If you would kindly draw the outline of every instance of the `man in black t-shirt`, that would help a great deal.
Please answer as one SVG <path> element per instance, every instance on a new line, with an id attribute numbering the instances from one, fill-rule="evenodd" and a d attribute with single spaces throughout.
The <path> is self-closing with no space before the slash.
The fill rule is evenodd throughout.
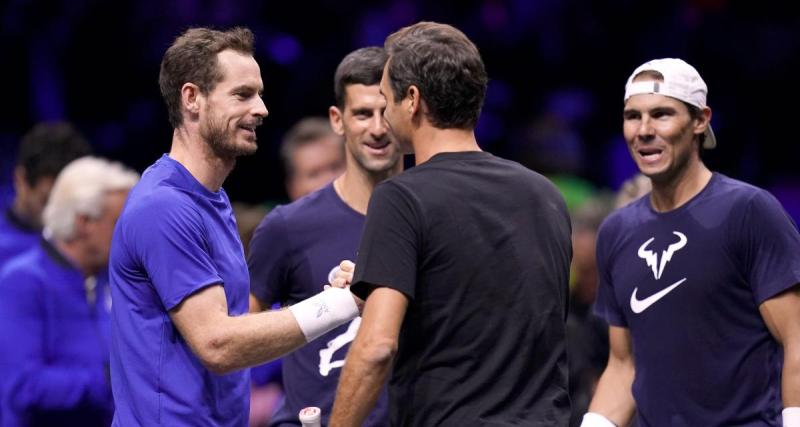
<path id="1" fill-rule="evenodd" d="M 361 328 L 350 350 L 341 378 L 330 426 L 361 425 L 394 364 L 390 382 L 390 414 L 392 425 L 449 426 L 517 425 L 566 426 L 569 419 L 565 330 L 569 267 L 571 256 L 570 225 L 565 204 L 558 191 L 543 177 L 523 167 L 480 150 L 474 132 L 486 90 L 487 76 L 478 50 L 463 33 L 447 25 L 423 22 L 394 32 L 384 44 L 390 56 L 380 86 L 387 101 L 384 119 L 400 146 L 415 154 L 416 167 L 378 185 L 371 198 L 351 290 L 366 300 Z"/>

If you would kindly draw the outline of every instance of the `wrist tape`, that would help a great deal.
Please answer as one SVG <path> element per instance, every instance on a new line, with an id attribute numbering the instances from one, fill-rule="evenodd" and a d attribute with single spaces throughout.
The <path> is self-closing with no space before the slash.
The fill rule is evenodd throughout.
<path id="1" fill-rule="evenodd" d="M 786 427 L 800 427 L 800 407 L 787 407 L 782 410 L 783 426 Z"/>
<path id="2" fill-rule="evenodd" d="M 348 289 L 330 288 L 320 293 L 289 307 L 305 337 L 307 342 L 310 342 L 334 328 L 351 320 L 359 315 L 358 308 L 351 293 Z"/>
<path id="3" fill-rule="evenodd" d="M 617 427 L 614 423 L 604 416 L 598 413 L 591 412 L 587 412 L 584 416 L 580 427 Z"/>

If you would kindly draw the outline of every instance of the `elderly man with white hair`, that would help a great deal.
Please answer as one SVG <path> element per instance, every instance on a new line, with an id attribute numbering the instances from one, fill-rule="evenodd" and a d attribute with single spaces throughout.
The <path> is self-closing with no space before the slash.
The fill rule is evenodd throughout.
<path id="1" fill-rule="evenodd" d="M 113 413 L 113 403 L 107 372 L 109 349 L 107 340 L 110 300 L 100 295 L 96 283 L 107 281 L 107 265 L 112 233 L 129 191 L 138 180 L 138 174 L 117 163 L 94 157 L 83 157 L 72 162 L 58 175 L 43 214 L 44 232 L 40 244 L 6 264 L 0 272 L 0 426 L 66 425 L 109 426 Z"/>

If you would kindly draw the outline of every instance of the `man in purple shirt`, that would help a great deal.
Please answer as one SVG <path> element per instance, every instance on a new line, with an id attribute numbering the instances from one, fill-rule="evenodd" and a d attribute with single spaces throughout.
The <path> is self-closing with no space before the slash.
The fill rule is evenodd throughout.
<path id="1" fill-rule="evenodd" d="M 609 322 L 610 357 L 582 425 L 586 427 L 625 426 L 635 415 L 638 426 L 780 426 L 783 406 L 783 426 L 800 426 L 800 298 L 797 285 L 800 281 L 800 238 L 796 226 L 774 198 L 766 191 L 706 169 L 700 152 L 716 147 L 716 139 L 710 127 L 711 109 L 706 105 L 707 87 L 696 70 L 681 59 L 653 59 L 637 68 L 627 80 L 622 128 L 630 152 L 641 172 L 652 180 L 652 191 L 609 216 L 599 230 L 597 252 L 600 283 L 595 311 Z"/>
<path id="2" fill-rule="evenodd" d="M 386 103 L 378 88 L 386 55 L 384 49 L 377 47 L 357 49 L 345 57 L 337 68 L 334 80 L 336 105 L 329 108 L 331 123 L 335 132 L 345 137 L 346 155 L 346 171 L 331 184 L 288 205 L 278 207 L 269 213 L 256 230 L 250 249 L 251 291 L 261 309 L 274 303 L 293 304 L 317 293 L 321 283 L 326 283 L 329 272 L 344 258 L 355 259 L 372 190 L 378 183 L 398 173 L 402 166 L 398 145 L 389 137 L 382 116 Z M 271 422 L 275 426 L 298 425 L 297 413 L 306 406 L 321 407 L 323 424 L 327 424 L 344 358 L 362 320 L 358 318 L 331 331 L 320 339 L 286 356 L 283 361 L 283 379 L 287 398 Z M 385 394 L 365 425 L 373 426 L 388 425 Z"/>
<path id="3" fill-rule="evenodd" d="M 193 27 L 177 38 L 164 55 L 158 80 L 174 130 L 170 152 L 147 169 L 131 193 L 114 232 L 110 265 L 113 304 L 112 315 L 111 376 L 116 409 L 113 426 L 246 426 L 248 421 L 249 389 L 249 367 L 263 363 L 295 349 L 359 314 L 353 295 L 343 289 L 329 289 L 282 311 L 248 314 L 249 276 L 230 203 L 222 185 L 239 156 L 251 154 L 257 149 L 255 129 L 268 114 L 261 97 L 263 85 L 258 64 L 253 57 L 253 33 L 240 27 L 225 32 Z"/>

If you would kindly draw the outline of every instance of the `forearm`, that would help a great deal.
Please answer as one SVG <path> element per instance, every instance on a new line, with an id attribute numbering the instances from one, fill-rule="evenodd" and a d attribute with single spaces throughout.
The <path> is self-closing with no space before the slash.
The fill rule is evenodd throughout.
<path id="1" fill-rule="evenodd" d="M 354 343 L 349 352 L 340 379 L 329 427 L 361 426 L 371 410 L 375 405 L 391 369 L 393 351 L 385 349 L 376 348 L 370 349 L 365 345 L 355 345 L 360 343 Z"/>
<path id="2" fill-rule="evenodd" d="M 300 347 L 307 342 L 297 322 L 291 312 L 287 310 L 278 310 L 231 317 L 227 317 L 216 323 L 215 330 L 209 339 L 204 350 L 208 367 L 216 373 L 223 374 L 264 363 L 282 356 Z"/>
<path id="3" fill-rule="evenodd" d="M 784 359 L 782 371 L 782 386 L 781 388 L 784 407 L 800 407 L 800 344 L 792 342 L 784 342 Z"/>
<path id="4" fill-rule="evenodd" d="M 601 414 L 618 426 L 627 426 L 633 416 L 635 409 L 635 402 L 632 395 L 631 389 L 634 376 L 634 371 L 632 363 L 617 361 L 610 361 L 599 381 L 596 390 L 589 407 L 589 412 Z"/>
<path id="5" fill-rule="evenodd" d="M 222 374 L 269 361 L 294 350 L 330 330 L 356 317 L 358 310 L 351 293 L 344 289 L 329 289 L 285 310 L 246 314 L 241 316 L 229 316 L 223 304 L 209 305 L 213 309 L 203 310 L 203 299 L 216 292 L 219 299 L 221 289 L 210 289 L 207 295 L 199 294 L 190 303 L 188 312 L 181 308 L 172 315 L 195 352 L 212 372 Z"/>

